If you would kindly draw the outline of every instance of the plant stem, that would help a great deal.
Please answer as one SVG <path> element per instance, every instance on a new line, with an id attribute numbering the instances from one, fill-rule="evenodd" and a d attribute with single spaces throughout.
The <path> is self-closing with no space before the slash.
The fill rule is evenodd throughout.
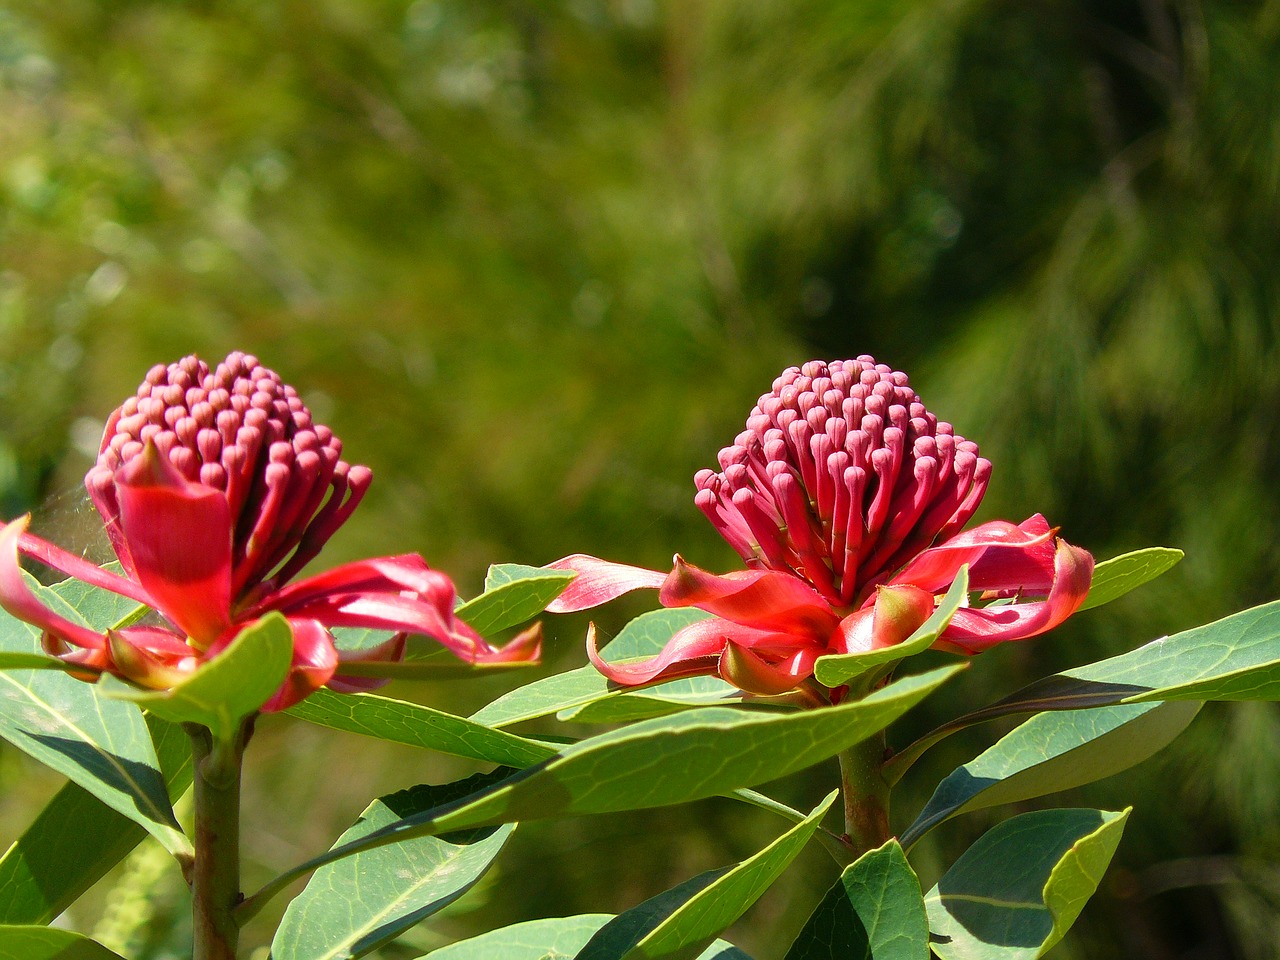
<path id="1" fill-rule="evenodd" d="M 230 740 L 216 739 L 208 728 L 197 724 L 184 724 L 192 743 L 193 755 L 195 825 L 195 859 L 191 877 L 193 908 L 193 960 L 235 960 L 240 926 L 232 912 L 241 899 L 239 849 L 240 787 L 243 752 L 252 720 L 243 723 Z"/>
<path id="2" fill-rule="evenodd" d="M 855 858 L 884 844 L 890 837 L 889 828 L 890 786 L 881 773 L 886 755 L 886 739 L 883 731 L 839 754 L 845 818 L 846 837 Z"/>

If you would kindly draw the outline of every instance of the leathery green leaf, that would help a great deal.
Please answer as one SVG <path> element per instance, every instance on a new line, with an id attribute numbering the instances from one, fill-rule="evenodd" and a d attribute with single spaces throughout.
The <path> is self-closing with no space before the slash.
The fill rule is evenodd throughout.
<path id="1" fill-rule="evenodd" d="M 175 820 L 159 762 L 143 714 L 136 706 L 107 699 L 96 686 L 50 670 L 12 670 L 0 672 L 0 735 L 28 754 L 62 774 L 122 816 L 141 825 L 174 854 L 190 854 L 191 846 Z M 40 651 L 36 630 L 0 611 L 0 651 L 31 654 Z M 45 588 L 30 579 L 29 586 L 45 604 L 62 615 L 97 630 L 113 625 L 82 616 L 55 588 Z"/>
<path id="2" fill-rule="evenodd" d="M 441 948 L 418 960 L 550 960 L 574 957 L 599 929 L 613 918 L 607 914 L 591 914 L 523 922 Z M 722 940 L 717 940 L 698 956 L 695 960 L 751 960 L 744 952 Z"/>
<path id="3" fill-rule="evenodd" d="M 1100 780 L 1140 763 L 1168 745 L 1191 723 L 1202 705 L 1196 701 L 1175 701 L 1151 704 L 1124 704 L 1090 710 L 1041 713 L 1024 722 L 979 756 L 955 770 L 941 782 L 915 822 L 902 833 L 902 843 L 909 847 L 933 827 L 961 813 L 1050 794 Z"/>
<path id="4" fill-rule="evenodd" d="M 1032 685 L 1010 698 L 1058 702 L 1113 697 L 1129 703 L 1179 699 L 1200 700 L 1272 700 L 1280 698 L 1280 601 L 1274 601 L 1199 627 L 1154 641 L 1125 654 L 1063 672 Z"/>
<path id="5" fill-rule="evenodd" d="M 649 688 L 642 693 L 633 693 L 610 682 L 592 666 L 585 667 L 538 680 L 509 692 L 472 715 L 471 720 L 488 726 L 503 727 L 522 721 L 558 713 L 565 719 L 598 722 L 612 722 L 626 716 L 625 712 L 589 714 L 580 713 L 585 707 L 607 699 L 624 700 L 635 696 L 662 701 L 647 713 L 642 705 L 632 705 L 637 711 L 631 716 L 652 716 L 675 711 L 689 705 L 701 705 L 723 700 L 725 696 L 737 692 L 727 685 L 698 687 L 681 680 Z M 602 656 L 611 663 L 658 654 L 679 629 L 709 617 L 705 612 L 690 608 L 651 610 L 628 623 L 602 651 Z"/>
<path id="6" fill-rule="evenodd" d="M 324 726 L 394 742 L 403 743 L 457 756 L 523 768 L 547 759 L 557 753 L 556 748 L 421 705 L 368 694 L 339 694 L 323 689 L 285 711 L 290 715 Z"/>
<path id="7" fill-rule="evenodd" d="M 899 752 L 886 766 L 884 774 L 892 784 L 927 749 L 958 729 L 1011 714 L 1104 707 L 1115 704 L 1180 700 L 1280 700 L 1280 601 L 1275 601 L 1147 644 L 1122 655 L 1068 670 L 1038 681 L 989 706 L 946 723 Z"/>
<path id="8" fill-rule="evenodd" d="M 1184 558 L 1184 552 L 1175 548 L 1151 547 L 1124 554 L 1099 563 L 1095 567 L 1089 593 L 1077 612 L 1100 606 L 1119 598 L 1168 571 Z"/>
<path id="9" fill-rule="evenodd" d="M 427 835 L 380 847 L 329 864 L 317 870 L 302 893 L 290 903 L 276 933 L 270 953 L 275 960 L 348 960 L 368 953 L 459 898 L 476 883 L 492 863 L 516 827 L 509 824 L 450 842 Z M 472 792 L 476 784 L 464 781 L 439 787 L 417 787 L 373 801 L 358 822 L 338 839 L 338 845 L 348 844 L 406 817 Z"/>
<path id="10" fill-rule="evenodd" d="M 120 956 L 90 938 L 68 931 L 39 926 L 0 926 L 0 960 L 124 960 Z"/>
<path id="11" fill-rule="evenodd" d="M 489 567 L 484 593 L 456 608 L 455 614 L 483 636 L 489 636 L 498 631 L 524 623 L 541 613 L 549 603 L 563 591 L 573 579 L 574 574 L 515 564 L 502 564 Z"/>
<path id="12" fill-rule="evenodd" d="M 857 701 L 820 710 L 786 713 L 749 709 L 707 707 L 636 724 L 567 746 L 556 757 L 520 772 L 470 798 L 403 819 L 350 844 L 341 846 L 275 880 L 251 899 L 259 902 L 295 877 L 326 862 L 388 842 L 507 822 L 657 807 L 696 800 L 781 777 L 832 756 L 883 729 L 964 667 L 956 665 L 901 679 Z"/>
<path id="13" fill-rule="evenodd" d="M 33 670 L 53 670 L 68 673 L 73 673 L 77 670 L 73 665 L 59 659 L 40 653 L 31 653 L 11 651 L 0 651 L 0 671 L 20 669 Z"/>
<path id="14" fill-rule="evenodd" d="M 1129 811 L 1109 812 L 1087 809 L 1056 809 L 1023 814 L 995 826 L 963 854 L 924 898 L 930 922 L 931 948 L 941 960 L 1036 960 L 1059 942 L 1096 889 L 1118 845 Z"/>
<path id="15" fill-rule="evenodd" d="M 787 953 L 786 960 L 929 960 L 928 923 L 919 882 L 897 841 L 892 839 L 881 847 L 868 852 L 846 868 L 837 882 L 824 897 Z"/>
<path id="16" fill-rule="evenodd" d="M 147 835 L 143 827 L 112 809 L 76 783 L 66 783 L 0 859 L 0 924 L 48 924 L 124 857 Z M 147 720 L 171 799 L 176 800 L 192 782 L 191 751 L 188 737 L 179 727 L 150 716 Z"/>
<path id="17" fill-rule="evenodd" d="M 107 676 L 101 682 L 109 696 L 135 703 L 169 721 L 197 723 L 209 728 L 218 739 L 230 739 L 242 720 L 257 711 L 276 691 L 286 678 L 292 660 L 293 646 L 292 630 L 283 616 L 273 612 L 245 629 L 219 654 L 182 682 L 166 690 L 144 690 Z"/>
<path id="18" fill-rule="evenodd" d="M 834 790 L 801 822 L 758 853 L 737 865 L 704 873 L 633 908 L 606 924 L 577 954 L 575 960 L 650 960 L 689 955 L 702 949 L 749 908 L 799 854 L 838 795 Z"/>
<path id="19" fill-rule="evenodd" d="M 892 647 L 856 653 L 824 655 L 816 660 L 814 675 L 819 682 L 829 687 L 840 686 L 880 665 L 898 661 L 929 649 L 949 624 L 956 611 L 966 599 L 968 590 L 968 567 L 962 566 L 951 586 L 931 615 L 915 632 L 902 643 Z"/>

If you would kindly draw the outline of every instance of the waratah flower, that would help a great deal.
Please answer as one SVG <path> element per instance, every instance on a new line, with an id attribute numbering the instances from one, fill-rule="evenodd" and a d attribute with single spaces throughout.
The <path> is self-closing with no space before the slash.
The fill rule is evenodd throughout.
<path id="1" fill-rule="evenodd" d="M 677 558 L 670 575 L 579 555 L 549 565 L 579 575 L 548 609 L 555 613 L 585 609 L 637 588 L 658 588 L 665 607 L 695 606 L 716 616 L 679 631 L 658 657 L 635 664 L 609 664 L 599 657 L 590 639 L 588 654 L 601 672 L 619 684 L 638 684 L 714 672 L 748 692 L 772 694 L 792 689 L 810 677 L 818 656 L 890 647 L 903 641 L 927 619 L 964 564 L 969 566 L 970 587 L 986 604 L 961 607 L 939 639 L 939 648 L 969 653 L 1050 630 L 1079 608 L 1092 582 L 1092 555 L 1059 539 L 1040 514 L 1018 524 L 995 520 L 961 532 L 983 498 L 992 467 L 973 444 L 927 410 L 904 374 L 864 356 L 852 361 L 813 362 L 785 371 L 758 402 L 734 444 L 719 451 L 720 470 L 697 473 L 695 502 L 749 568 L 717 577 Z"/>
<path id="2" fill-rule="evenodd" d="M 341 675 L 344 660 L 400 660 L 407 634 L 428 635 L 467 662 L 480 664 L 537 659 L 540 635 L 536 627 L 497 649 L 453 615 L 455 591 L 452 581 L 413 553 L 359 561 L 289 584 L 352 513 L 370 484 L 371 471 L 341 460 L 341 443 L 327 427 L 316 424 L 294 389 L 250 355 L 233 353 L 213 371 L 195 356 L 151 370 L 137 392 L 108 418 L 97 462 L 84 479 L 125 575 L 102 569 L 26 532 L 27 516 L 0 529 L 0 607 L 43 630 L 45 651 L 75 665 L 87 680 L 107 671 L 148 688 L 167 689 L 226 647 L 242 629 L 273 610 L 285 615 L 293 631 L 294 651 L 290 675 L 263 710 L 282 710 L 324 685 L 343 691 L 370 689 L 380 681 Z M 166 624 L 129 626 L 103 634 L 71 621 L 43 605 L 25 581 L 18 562 L 20 552 L 86 582 L 133 599 L 161 613 Z M 331 630 L 336 627 L 360 627 L 394 632 L 384 644 L 352 654 L 336 648 Z"/>

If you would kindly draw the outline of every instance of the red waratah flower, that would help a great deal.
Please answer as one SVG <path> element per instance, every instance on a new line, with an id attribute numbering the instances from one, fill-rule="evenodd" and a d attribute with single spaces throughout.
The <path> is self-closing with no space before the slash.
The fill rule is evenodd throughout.
<path id="1" fill-rule="evenodd" d="M 283 710 L 325 684 L 339 691 L 367 690 L 383 681 L 341 676 L 343 660 L 400 660 L 407 634 L 428 635 L 468 663 L 537 660 L 541 632 L 533 627 L 502 648 L 495 648 L 453 615 L 455 590 L 450 579 L 413 554 L 356 561 L 296 583 L 288 583 L 349 517 L 371 482 L 371 471 L 342 461 L 340 442 L 327 427 L 316 424 L 294 390 L 252 356 L 233 352 L 214 372 L 195 356 L 151 370 L 137 392 L 109 417 L 96 464 L 84 478 L 125 575 L 114 574 L 25 532 L 30 517 L 19 518 L 0 530 L 0 607 L 43 630 L 46 651 L 76 666 L 88 680 L 105 671 L 150 688 L 167 689 L 223 650 L 242 629 L 273 610 L 285 615 L 293 631 L 294 651 L 290 676 L 262 709 Z M 19 566 L 20 552 L 86 582 L 133 599 L 161 613 L 168 625 L 137 625 L 101 634 L 66 619 L 43 605 L 26 584 Z M 395 632 L 388 642 L 352 655 L 335 648 L 331 627 L 358 627 Z"/>
<path id="2" fill-rule="evenodd" d="M 819 655 L 885 648 L 901 643 L 924 622 L 966 563 L 972 589 L 991 604 L 961 607 L 939 639 L 938 647 L 973 654 L 997 643 L 1034 636 L 1058 625 L 1079 607 L 1092 583 L 1092 555 L 1059 539 L 1040 514 L 1018 525 L 997 520 L 960 532 L 980 504 L 992 467 L 974 445 L 926 410 L 904 374 L 865 356 L 849 361 L 813 362 L 785 371 L 751 412 L 744 432 L 719 454 L 720 471 L 703 470 L 695 477 L 697 504 L 750 569 L 717 577 L 677 558 L 670 575 L 576 554 L 549 565 L 579 574 L 548 610 L 566 612 L 589 608 L 637 588 L 659 588 L 660 602 L 667 607 L 695 606 L 716 616 L 678 631 L 659 656 L 640 663 L 610 664 L 599 657 L 589 637 L 588 654 L 600 672 L 621 685 L 641 684 L 713 672 L 748 692 L 770 695 L 793 689 L 808 678 Z"/>

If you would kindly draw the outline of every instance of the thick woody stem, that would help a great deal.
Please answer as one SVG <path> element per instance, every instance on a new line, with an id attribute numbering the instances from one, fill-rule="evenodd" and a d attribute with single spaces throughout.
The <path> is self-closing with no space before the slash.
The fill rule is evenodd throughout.
<path id="1" fill-rule="evenodd" d="M 192 743 L 193 754 L 195 824 L 195 860 L 191 875 L 193 907 L 193 960 L 235 960 L 240 926 L 232 912 L 241 900 L 239 847 L 240 784 L 243 752 L 252 720 L 245 723 L 230 741 L 217 740 L 206 727 L 195 724 L 184 724 Z"/>

